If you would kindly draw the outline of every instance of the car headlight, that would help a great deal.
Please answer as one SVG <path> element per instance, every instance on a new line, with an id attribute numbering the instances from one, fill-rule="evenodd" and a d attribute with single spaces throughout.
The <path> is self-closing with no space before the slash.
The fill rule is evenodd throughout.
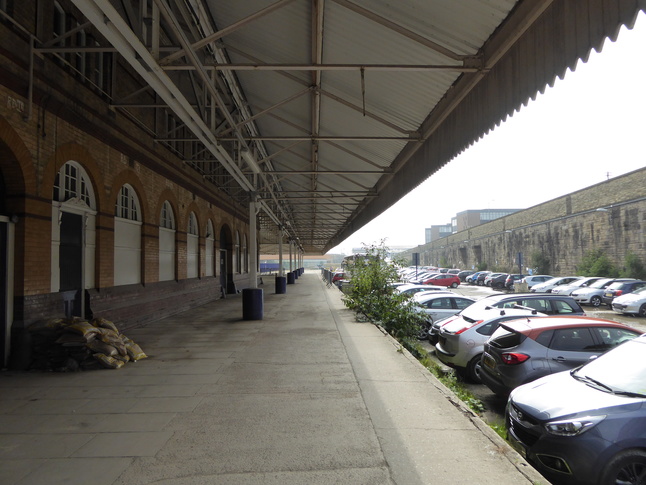
<path id="1" fill-rule="evenodd" d="M 596 416 L 589 416 L 578 418 L 549 422 L 544 425 L 547 432 L 553 435 L 560 436 L 577 436 L 590 429 L 606 418 L 606 415 L 600 415 Z"/>

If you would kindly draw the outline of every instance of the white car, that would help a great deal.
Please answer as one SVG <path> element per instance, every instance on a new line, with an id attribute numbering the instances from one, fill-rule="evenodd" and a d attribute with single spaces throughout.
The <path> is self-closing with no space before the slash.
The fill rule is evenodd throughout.
<path id="1" fill-rule="evenodd" d="M 527 317 L 548 316 L 531 308 L 523 309 L 486 307 L 471 311 L 467 308 L 459 314 L 447 319 L 445 324 L 440 329 L 438 342 L 435 347 L 435 352 L 440 361 L 468 377 L 474 382 L 480 383 L 480 363 L 485 343 L 502 322 Z"/>
<path id="2" fill-rule="evenodd" d="M 613 299 L 612 304 L 612 309 L 616 312 L 626 314 L 631 314 L 646 317 L 646 287 L 644 287 L 634 291 L 634 292 L 619 296 Z"/>
<path id="3" fill-rule="evenodd" d="M 528 275 L 518 282 L 521 283 L 526 283 L 530 290 L 534 285 L 548 281 L 554 277 L 550 275 Z"/>
<path id="4" fill-rule="evenodd" d="M 564 285 L 569 285 L 582 278 L 583 277 L 577 276 L 568 276 L 566 277 L 556 277 L 541 283 L 536 284 L 531 287 L 531 292 L 543 292 L 547 293 L 552 292 L 554 288 Z"/>
<path id="5" fill-rule="evenodd" d="M 551 292 L 554 294 L 565 295 L 570 295 L 576 290 L 588 287 L 592 284 L 601 279 L 601 277 L 584 277 L 569 284 L 560 286 L 553 288 Z"/>

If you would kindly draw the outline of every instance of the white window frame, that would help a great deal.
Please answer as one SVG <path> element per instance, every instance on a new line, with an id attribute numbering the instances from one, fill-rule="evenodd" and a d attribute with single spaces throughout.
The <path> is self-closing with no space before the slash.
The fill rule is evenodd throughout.
<path id="1" fill-rule="evenodd" d="M 142 251 L 141 246 L 141 236 L 142 230 L 141 211 L 138 197 L 133 187 L 125 183 L 121 188 L 115 204 L 114 239 L 114 286 L 118 286 L 130 284 L 142 283 L 141 260 Z"/>
<path id="2" fill-rule="evenodd" d="M 197 218 L 194 212 L 190 212 L 188 220 L 187 235 L 187 278 L 195 278 L 199 276 L 199 232 Z"/>

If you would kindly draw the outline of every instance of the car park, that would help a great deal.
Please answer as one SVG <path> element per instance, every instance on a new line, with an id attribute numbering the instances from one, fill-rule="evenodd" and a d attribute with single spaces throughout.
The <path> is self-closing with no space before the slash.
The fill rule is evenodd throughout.
<path id="1" fill-rule="evenodd" d="M 608 286 L 602 296 L 602 303 L 611 306 L 614 299 L 624 294 L 628 294 L 646 286 L 646 281 L 638 280 L 631 281 L 617 281 Z"/>
<path id="2" fill-rule="evenodd" d="M 516 388 L 511 394 L 507 403 L 505 418 L 509 443 L 546 478 L 554 483 L 591 484 L 599 485 L 644 483 L 646 472 L 646 401 L 644 382 L 646 371 L 646 335 L 629 341 L 574 370 L 554 374 Z"/>
<path id="3" fill-rule="evenodd" d="M 555 316 L 542 318 L 530 318 L 501 324 L 484 346 L 480 375 L 482 382 L 496 394 L 505 395 L 518 386 L 550 374 L 574 368 L 628 340 L 639 336 L 641 332 L 627 325 L 608 320 L 588 317 L 572 317 Z"/>
<path id="4" fill-rule="evenodd" d="M 565 295 L 571 295 L 571 293 L 579 289 L 588 287 L 592 284 L 601 279 L 601 277 L 584 277 L 567 285 L 563 285 L 553 288 L 551 292 L 554 294 Z"/>
<path id="5" fill-rule="evenodd" d="M 423 281 L 424 284 L 456 288 L 460 285 L 460 280 L 458 276 L 453 274 L 443 273 L 441 274 L 435 275 Z"/>
<path id="6" fill-rule="evenodd" d="M 528 275 L 523 278 L 518 282 L 527 284 L 528 290 L 531 290 L 534 285 L 546 282 L 554 277 L 550 275 Z"/>
<path id="7" fill-rule="evenodd" d="M 622 279 L 610 278 L 602 278 L 588 287 L 574 291 L 571 295 L 578 303 L 597 307 L 601 305 L 602 301 L 602 297 L 605 289 L 615 282 L 622 281 L 634 281 L 634 279 L 626 278 Z"/>
<path id="8" fill-rule="evenodd" d="M 542 313 L 549 315 L 580 315 L 584 317 L 585 313 L 578 303 L 572 297 L 547 294 L 533 293 L 499 294 L 490 295 L 475 302 L 469 309 L 475 311 L 489 307 L 496 308 L 513 308 L 517 307 L 530 308 Z M 435 321 L 428 332 L 428 340 L 433 345 L 437 344 L 441 327 L 446 321 Z"/>
<path id="9" fill-rule="evenodd" d="M 646 288 L 641 288 L 631 293 L 619 296 L 615 298 L 612 303 L 612 309 L 616 312 L 624 314 L 637 315 L 637 316 L 646 317 Z"/>
<path id="10" fill-rule="evenodd" d="M 531 309 L 510 308 L 506 309 L 487 307 L 478 311 L 472 311 L 468 308 L 450 318 L 440 329 L 438 342 L 435 347 L 435 354 L 441 362 L 455 369 L 460 373 L 467 376 L 474 382 L 480 382 L 480 362 L 485 343 L 501 323 L 527 316 L 546 316 Z"/>
<path id="11" fill-rule="evenodd" d="M 555 288 L 560 286 L 564 286 L 572 283 L 582 278 L 583 277 L 577 276 L 567 276 L 565 277 L 555 277 L 546 281 L 542 283 L 538 283 L 533 285 L 530 291 L 533 292 L 543 292 L 550 293 Z"/>
<path id="12" fill-rule="evenodd" d="M 414 299 L 417 307 L 421 312 L 425 313 L 428 321 L 433 322 L 444 319 L 457 313 L 474 303 L 473 299 L 450 293 L 439 293 L 425 293 L 414 295 Z"/>

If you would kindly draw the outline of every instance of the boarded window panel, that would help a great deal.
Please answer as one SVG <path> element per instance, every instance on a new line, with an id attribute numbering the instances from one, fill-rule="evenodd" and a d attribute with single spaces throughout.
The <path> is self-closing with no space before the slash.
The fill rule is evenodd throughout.
<path id="1" fill-rule="evenodd" d="M 175 280 L 175 231 L 163 228 L 160 228 L 159 239 L 159 280 L 162 281 Z"/>
<path id="2" fill-rule="evenodd" d="M 114 278 L 114 282 L 115 286 L 141 283 L 141 224 L 120 218 L 115 218 Z"/>

